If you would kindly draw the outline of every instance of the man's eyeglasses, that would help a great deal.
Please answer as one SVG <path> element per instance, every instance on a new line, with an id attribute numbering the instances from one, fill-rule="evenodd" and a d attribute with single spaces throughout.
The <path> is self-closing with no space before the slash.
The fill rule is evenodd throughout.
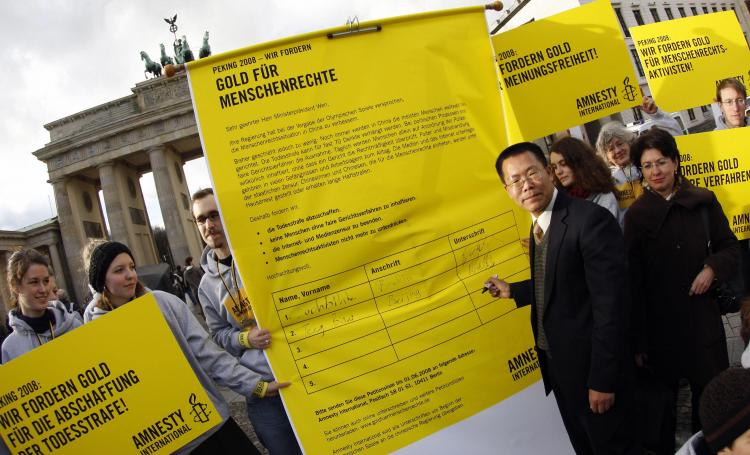
<path id="1" fill-rule="evenodd" d="M 201 225 L 205 225 L 205 224 L 209 219 L 212 223 L 216 223 L 220 218 L 219 212 L 217 211 L 213 211 L 211 212 L 210 212 L 206 215 L 202 215 L 202 214 L 195 218 L 195 220 L 196 224 Z"/>
<path id="2" fill-rule="evenodd" d="M 505 186 L 506 190 L 510 188 L 516 191 L 520 190 L 527 181 L 534 183 L 541 183 L 543 175 L 541 170 L 537 168 L 533 167 L 528 169 L 525 176 L 517 176 L 511 179 Z"/>
<path id="3" fill-rule="evenodd" d="M 738 98 L 736 99 L 732 99 L 722 100 L 721 102 L 724 106 L 728 106 L 737 105 L 742 106 L 746 104 L 746 99 L 744 98 Z"/>

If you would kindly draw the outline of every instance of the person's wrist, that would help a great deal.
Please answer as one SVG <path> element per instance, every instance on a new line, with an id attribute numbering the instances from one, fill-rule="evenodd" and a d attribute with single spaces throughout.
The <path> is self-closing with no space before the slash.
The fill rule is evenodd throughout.
<path id="1" fill-rule="evenodd" d="M 253 395 L 257 396 L 260 398 L 264 398 L 267 392 L 268 388 L 268 383 L 264 381 L 260 380 L 257 384 L 253 392 Z"/>
<path id="2" fill-rule="evenodd" d="M 244 330 L 246 331 L 243 331 L 239 332 L 238 337 L 239 344 L 243 347 L 247 349 L 251 349 L 253 347 L 250 342 L 249 337 L 249 331 Z"/>

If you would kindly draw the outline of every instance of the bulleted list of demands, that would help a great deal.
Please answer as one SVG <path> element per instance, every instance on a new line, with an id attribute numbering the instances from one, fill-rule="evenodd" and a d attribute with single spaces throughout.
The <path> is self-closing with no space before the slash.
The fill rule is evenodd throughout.
<path id="1" fill-rule="evenodd" d="M 306 36 L 191 63 L 188 68 L 192 94 L 205 151 L 233 255 L 260 326 L 272 332 L 273 344 L 265 351 L 277 379 L 293 382 L 282 394 L 292 424 L 306 453 L 387 453 L 412 444 L 499 403 L 537 381 L 536 359 L 527 354 L 532 345 L 526 312 L 514 311 L 516 303 L 481 292 L 491 274 L 519 281 L 529 276 L 528 258 L 520 240 L 528 232 L 529 218 L 507 199 L 493 166 L 498 152 L 506 146 L 496 72 L 482 8 L 381 22 L 382 32 L 336 39 Z"/>

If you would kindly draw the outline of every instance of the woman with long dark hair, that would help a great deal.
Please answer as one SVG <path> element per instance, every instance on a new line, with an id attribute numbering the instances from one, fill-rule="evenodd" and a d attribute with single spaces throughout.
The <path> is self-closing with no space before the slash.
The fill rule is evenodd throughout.
<path id="1" fill-rule="evenodd" d="M 604 162 L 598 157 L 593 149 L 585 142 L 572 137 L 566 137 L 555 142 L 552 146 L 550 152 L 550 165 L 554 173 L 557 186 L 572 196 L 589 200 L 609 210 L 616 219 L 619 215 L 618 204 L 615 194 L 615 187 L 609 170 Z"/>

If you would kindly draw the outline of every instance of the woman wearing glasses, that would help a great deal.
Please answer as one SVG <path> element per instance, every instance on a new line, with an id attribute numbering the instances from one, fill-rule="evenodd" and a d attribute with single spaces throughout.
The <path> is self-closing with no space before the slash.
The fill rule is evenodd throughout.
<path id="1" fill-rule="evenodd" d="M 596 150 L 610 167 L 611 174 L 615 184 L 620 213 L 620 224 L 623 224 L 624 216 L 628 208 L 643 192 L 641 184 L 641 175 L 636 164 L 631 159 L 631 144 L 636 140 L 636 135 L 617 122 L 610 122 L 603 126 L 597 138 L 596 145 Z M 639 110 L 648 115 L 654 126 L 676 135 L 682 134 L 680 127 L 676 120 L 666 113 L 658 108 L 651 97 L 645 96 Z"/>
<path id="2" fill-rule="evenodd" d="M 637 139 L 632 148 L 633 160 L 643 173 L 645 192 L 627 211 L 624 234 L 628 254 L 633 301 L 636 363 L 640 368 L 647 365 L 676 397 L 679 378 L 688 379 L 692 392 L 692 421 L 694 433 L 699 430 L 698 405 L 702 389 L 715 375 L 728 367 L 727 347 L 720 312 L 711 291 L 715 281 L 728 280 L 735 272 L 739 258 L 738 244 L 719 203 L 711 191 L 696 187 L 680 176 L 679 153 L 674 138 L 664 130 L 652 129 Z M 661 436 L 660 453 L 674 453 L 675 420 L 673 410 Z"/>
<path id="3" fill-rule="evenodd" d="M 617 220 L 619 214 L 618 203 L 614 193 L 615 189 L 611 175 L 606 165 L 588 144 L 578 139 L 571 137 L 566 137 L 557 141 L 551 146 L 550 155 L 550 164 L 554 174 L 557 186 L 565 191 L 571 196 L 586 199 L 599 205 L 610 211 Z"/>
<path id="4" fill-rule="evenodd" d="M 729 78 L 721 81 L 716 89 L 716 101 L 719 105 L 722 115 L 718 120 L 716 130 L 720 130 L 747 126 L 746 111 L 746 90 L 744 85 L 738 80 L 734 78 Z"/>

